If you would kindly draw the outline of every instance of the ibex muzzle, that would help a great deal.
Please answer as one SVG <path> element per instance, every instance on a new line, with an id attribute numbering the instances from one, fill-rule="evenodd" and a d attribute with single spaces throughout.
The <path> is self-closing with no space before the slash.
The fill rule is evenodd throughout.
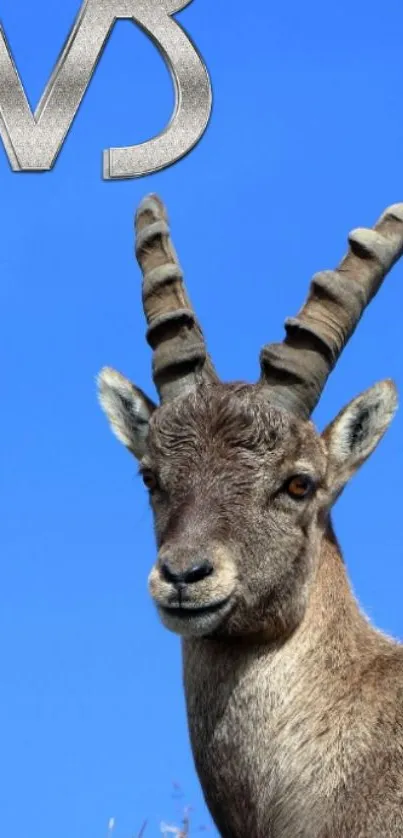
<path id="1" fill-rule="evenodd" d="M 173 544 L 161 550 L 156 563 L 149 577 L 149 588 L 159 611 L 162 620 L 168 628 L 180 634 L 199 636 L 210 633 L 219 626 L 231 607 L 231 600 L 235 591 L 235 570 L 233 562 L 222 545 L 211 543 L 208 548 L 200 543 L 195 545 L 185 539 L 179 544 Z"/>

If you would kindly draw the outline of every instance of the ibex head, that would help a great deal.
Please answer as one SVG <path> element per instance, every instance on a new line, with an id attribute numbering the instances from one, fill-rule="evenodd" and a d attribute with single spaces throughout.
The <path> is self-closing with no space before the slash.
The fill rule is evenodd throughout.
<path id="1" fill-rule="evenodd" d="M 351 476 L 375 448 L 393 417 L 398 402 L 393 382 L 382 381 L 352 401 L 320 436 L 309 419 L 329 374 L 362 315 L 389 269 L 403 252 L 403 204 L 394 205 L 385 212 L 373 230 L 356 229 L 349 237 L 349 250 L 338 269 L 314 276 L 307 300 L 297 317 L 286 321 L 286 338 L 282 344 L 264 346 L 261 355 L 261 376 L 256 385 L 220 383 L 206 349 L 204 339 L 183 284 L 182 273 L 171 242 L 165 209 L 156 195 L 143 200 L 136 217 L 136 253 L 144 276 L 143 303 L 148 325 L 147 339 L 153 350 L 153 376 L 162 404 L 157 408 L 145 394 L 114 370 L 105 368 L 99 376 L 100 399 L 115 434 L 139 460 L 141 473 L 150 494 L 159 553 L 149 579 L 151 593 L 166 626 L 182 635 L 262 634 L 273 638 L 292 630 L 303 617 L 319 561 L 321 537 L 328 525 L 329 510 Z"/>

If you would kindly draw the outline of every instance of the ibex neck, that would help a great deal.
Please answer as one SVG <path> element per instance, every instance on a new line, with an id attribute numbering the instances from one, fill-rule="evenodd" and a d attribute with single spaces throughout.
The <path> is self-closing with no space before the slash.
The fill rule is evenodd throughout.
<path id="1" fill-rule="evenodd" d="M 361 611 L 353 595 L 340 549 L 331 522 L 323 539 L 320 560 L 316 578 L 312 589 L 304 619 L 289 642 L 312 649 L 317 648 L 327 651 L 331 649 L 339 652 L 339 658 L 335 663 L 340 664 L 345 655 L 351 664 L 352 659 L 363 660 L 361 655 L 373 650 L 368 648 L 379 641 L 380 636 L 370 625 Z"/>
<path id="2" fill-rule="evenodd" d="M 184 666 L 189 726 L 195 760 L 206 798 L 222 835 L 236 838 L 247 835 L 281 837 L 297 834 L 314 836 L 309 819 L 332 791 L 342 767 L 336 768 L 342 752 L 340 717 L 349 685 L 357 684 L 369 661 L 386 641 L 371 628 L 359 610 L 349 586 L 343 561 L 333 532 L 330 528 L 323 544 L 320 565 L 305 616 L 301 624 L 287 640 L 280 644 L 201 639 L 184 641 Z M 301 833 L 298 818 L 293 823 L 290 812 L 301 813 L 303 807 L 308 821 Z M 288 823 L 287 828 L 274 828 L 268 814 L 277 811 L 276 823 Z M 249 815 L 242 807 L 242 800 L 249 800 Z M 233 803 L 239 799 L 239 809 Z"/>
<path id="3" fill-rule="evenodd" d="M 339 654 L 338 665 L 346 655 L 350 663 L 354 657 L 365 666 L 364 658 L 373 651 L 373 646 L 383 642 L 382 636 L 372 628 L 360 610 L 351 590 L 341 552 L 331 524 L 322 542 L 319 566 L 309 599 L 308 605 L 302 622 L 289 637 L 277 641 L 265 640 L 264 636 L 255 637 L 207 639 L 184 641 L 185 656 L 202 653 L 204 655 L 230 660 L 232 666 L 237 658 L 245 666 L 248 660 L 253 664 L 253 660 L 264 658 L 277 666 L 282 659 L 286 660 L 295 654 L 295 667 L 310 671 L 313 666 L 321 668 L 323 662 L 320 656 L 311 657 L 311 652 L 323 650 L 323 659 L 326 659 L 326 668 L 329 669 L 329 658 L 325 653 L 332 649 Z"/>

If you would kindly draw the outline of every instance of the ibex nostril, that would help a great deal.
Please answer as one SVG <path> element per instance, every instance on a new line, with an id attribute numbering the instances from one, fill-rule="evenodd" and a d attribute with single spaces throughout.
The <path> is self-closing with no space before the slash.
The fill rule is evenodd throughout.
<path id="1" fill-rule="evenodd" d="M 160 565 L 160 570 L 161 574 L 165 581 L 170 582 L 174 584 L 179 584 L 182 580 L 183 574 L 175 572 L 171 567 L 167 561 L 163 561 Z"/>
<path id="2" fill-rule="evenodd" d="M 187 584 L 191 584 L 200 581 L 209 576 L 213 573 L 213 567 L 209 561 L 206 560 L 202 562 L 191 567 L 185 571 L 184 576 L 184 580 Z"/>
<path id="3" fill-rule="evenodd" d="M 175 571 L 167 561 L 163 561 L 160 566 L 160 570 L 162 575 L 165 580 L 175 585 L 192 584 L 202 580 L 213 573 L 213 566 L 209 561 L 205 560 L 182 571 Z"/>

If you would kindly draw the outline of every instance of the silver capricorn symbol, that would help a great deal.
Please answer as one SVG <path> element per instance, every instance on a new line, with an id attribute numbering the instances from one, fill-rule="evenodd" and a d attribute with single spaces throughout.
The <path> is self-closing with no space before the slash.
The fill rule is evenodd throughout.
<path id="1" fill-rule="evenodd" d="M 32 112 L 3 29 L 0 24 L 0 133 L 13 171 L 50 171 L 54 165 L 115 24 L 118 19 L 130 19 L 151 37 L 169 68 L 175 89 L 175 108 L 170 122 L 163 132 L 146 142 L 128 147 L 109 148 L 103 152 L 103 175 L 105 179 L 131 178 L 154 172 L 174 163 L 192 149 L 204 133 L 210 117 L 212 97 L 209 75 L 201 56 L 185 32 L 171 16 L 188 5 L 191 0 L 84 0 L 70 34 L 65 44 L 37 108 Z"/>

